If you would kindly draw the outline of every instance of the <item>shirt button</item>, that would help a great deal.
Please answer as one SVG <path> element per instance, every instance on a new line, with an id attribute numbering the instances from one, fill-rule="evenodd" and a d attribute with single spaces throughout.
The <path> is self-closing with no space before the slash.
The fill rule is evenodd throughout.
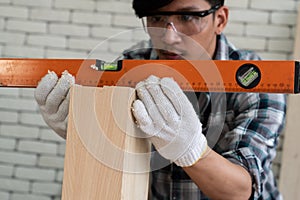
<path id="1" fill-rule="evenodd" d="M 172 193 L 172 198 L 170 199 L 175 200 L 176 200 L 178 196 L 176 192 Z"/>

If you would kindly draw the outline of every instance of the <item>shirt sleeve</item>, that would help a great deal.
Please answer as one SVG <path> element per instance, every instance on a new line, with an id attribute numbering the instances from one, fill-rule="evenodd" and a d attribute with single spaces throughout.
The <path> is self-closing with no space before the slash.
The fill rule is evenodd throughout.
<path id="1" fill-rule="evenodd" d="M 276 148 L 278 141 L 280 132 L 281 132 L 285 121 L 286 99 L 285 95 L 279 94 L 261 94 L 250 93 L 246 94 L 238 94 L 234 97 L 233 110 L 232 114 L 227 115 L 226 120 L 228 131 L 223 136 L 219 144 L 225 150 L 220 154 L 232 162 L 243 167 L 248 171 L 252 178 L 253 188 L 253 199 L 257 199 L 262 196 L 272 194 L 273 190 L 277 190 L 273 179 L 272 168 L 272 162 L 276 155 Z"/>

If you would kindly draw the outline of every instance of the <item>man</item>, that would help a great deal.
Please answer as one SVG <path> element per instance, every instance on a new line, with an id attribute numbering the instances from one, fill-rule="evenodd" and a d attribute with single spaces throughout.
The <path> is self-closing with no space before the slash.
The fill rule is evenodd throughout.
<path id="1" fill-rule="evenodd" d="M 275 156 L 279 133 L 282 129 L 285 117 L 285 96 L 277 94 L 235 93 L 218 94 L 214 93 L 196 93 L 198 103 L 194 106 L 172 78 L 159 78 L 151 75 L 149 78 L 137 84 L 136 89 L 139 98 L 133 103 L 133 113 L 139 126 L 149 138 L 162 157 L 156 158 L 153 162 L 164 159 L 170 160 L 172 164 L 152 172 L 150 199 L 278 199 L 282 198 L 277 188 L 271 168 L 272 161 Z M 124 59 L 203 59 L 203 49 L 208 57 L 217 60 L 256 60 L 260 58 L 251 52 L 239 50 L 229 44 L 222 33 L 227 23 L 229 11 L 222 0 L 133 0 L 133 7 L 138 17 L 142 18 L 146 30 L 152 41 L 138 44 L 131 50 L 124 51 Z M 59 80 L 56 74 L 50 73 L 44 77 L 36 90 L 35 95 L 45 121 L 59 134 L 64 137 L 66 133 L 66 122 L 69 88 L 74 82 L 74 77 L 65 72 Z M 208 138 L 214 138 L 213 146 Z M 199 110 L 199 119 L 194 109 Z M 215 134 L 219 137 L 210 137 Z"/>

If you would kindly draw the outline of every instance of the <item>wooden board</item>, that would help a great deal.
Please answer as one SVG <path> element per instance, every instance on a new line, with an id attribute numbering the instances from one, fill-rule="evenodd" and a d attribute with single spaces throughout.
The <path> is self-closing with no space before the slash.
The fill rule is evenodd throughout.
<path id="1" fill-rule="evenodd" d="M 140 200 L 147 199 L 148 194 L 149 164 L 150 159 L 149 155 L 150 145 L 145 138 L 137 138 L 140 134 L 133 121 L 130 110 L 132 101 L 135 97 L 134 89 L 124 87 L 107 87 L 101 88 L 80 86 L 76 85 L 71 90 L 71 96 L 67 137 L 64 170 L 62 200 L 81 200 L 85 199 L 92 200 L 106 199 L 113 200 Z"/>
<path id="2" fill-rule="evenodd" d="M 284 138 L 282 158 L 282 162 L 280 171 L 279 188 L 283 195 L 284 199 L 300 199 L 300 164 L 300 150 L 299 146 L 300 136 L 300 117 L 299 119 L 300 111 L 300 95 L 289 95 L 288 97 L 286 127 L 284 131 Z M 295 37 L 294 54 L 294 58 L 300 60 L 300 6 L 298 9 L 298 16 L 296 33 Z"/>
<path id="3" fill-rule="evenodd" d="M 279 183 L 280 191 L 282 192 L 284 199 L 300 199 L 300 150 L 299 146 L 300 136 L 300 125 L 299 121 L 300 107 L 300 96 L 296 95 L 292 95 L 288 97 L 288 107 L 287 112 L 286 127 L 284 133 L 284 140 L 282 157 L 280 174 Z"/>
<path id="4" fill-rule="evenodd" d="M 299 62 L 300 58 L 300 5 L 298 8 L 298 16 L 297 21 L 295 34 L 294 41 L 294 59 L 298 60 Z"/>

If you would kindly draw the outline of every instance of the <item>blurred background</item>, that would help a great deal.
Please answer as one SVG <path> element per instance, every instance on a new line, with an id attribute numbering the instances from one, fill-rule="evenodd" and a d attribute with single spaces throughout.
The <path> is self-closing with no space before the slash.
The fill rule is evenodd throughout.
<path id="1" fill-rule="evenodd" d="M 141 22 L 134 15 L 131 5 L 131 0 L 18 0 L 0 0 L 0 57 L 33 58 L 84 58 L 95 57 L 107 60 L 113 60 L 122 50 L 131 46 L 136 42 L 147 38 L 146 34 L 141 30 Z M 34 89 L 16 88 L 0 88 L 0 200 L 60 200 L 63 172 L 65 141 L 48 128 L 44 122 L 33 97 Z M 240 48 L 254 50 L 264 59 L 281 60 L 292 59 L 297 17 L 297 10 L 300 0 L 226 0 L 226 4 L 230 7 L 230 17 L 228 26 L 225 32 L 230 41 Z M 283 146 L 284 136 L 282 136 L 274 166 L 274 171 L 278 180 L 280 179 L 281 158 Z"/>

